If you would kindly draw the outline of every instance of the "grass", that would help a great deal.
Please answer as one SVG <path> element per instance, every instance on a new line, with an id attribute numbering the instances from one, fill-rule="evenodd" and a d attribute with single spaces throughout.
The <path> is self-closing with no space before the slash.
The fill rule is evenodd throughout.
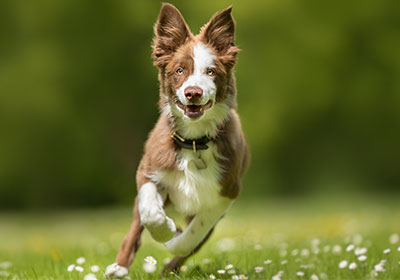
<path id="1" fill-rule="evenodd" d="M 201 251 L 189 260 L 178 275 L 168 275 L 172 279 L 209 279 L 210 273 L 221 279 L 233 279 L 231 274 L 218 274 L 217 270 L 224 269 L 228 264 L 232 264 L 236 275 L 244 274 L 250 279 L 271 279 L 282 271 L 281 279 L 322 279 L 400 279 L 400 262 L 399 242 L 395 242 L 396 233 L 400 233 L 400 205 L 396 205 L 396 201 L 369 199 L 344 199 L 326 198 L 301 201 L 249 201 L 239 200 L 220 223 L 209 242 L 203 247 Z M 103 279 L 104 268 L 113 261 L 124 235 L 128 229 L 131 217 L 131 209 L 110 209 L 38 212 L 32 213 L 0 213 L 0 279 L 83 279 L 90 270 L 90 265 L 99 265 L 100 271 L 96 273 L 97 279 Z M 159 279 L 164 259 L 171 257 L 161 245 L 152 241 L 146 231 L 143 236 L 143 243 L 129 274 L 131 279 Z M 152 256 L 158 261 L 156 271 L 152 274 L 144 273 L 143 266 L 145 256 Z M 357 248 L 367 247 L 366 261 L 359 261 L 353 250 L 348 252 L 344 249 L 351 243 Z M 75 263 L 78 257 L 85 257 L 84 272 L 67 272 L 67 266 Z M 378 272 L 377 276 L 370 275 L 375 265 L 386 259 L 384 266 L 385 272 Z M 337 266 L 343 260 L 356 263 L 358 267 L 352 271 L 348 267 L 341 269 Z M 254 267 L 262 267 L 262 271 L 257 273 Z M 389 248 L 391 252 L 386 255 L 383 251 Z M 304 273 L 303 277 L 295 274 L 300 271 Z M 265 264 L 264 260 L 272 260 L 271 264 Z M 8 268 L 6 262 L 11 262 L 12 266 Z"/>

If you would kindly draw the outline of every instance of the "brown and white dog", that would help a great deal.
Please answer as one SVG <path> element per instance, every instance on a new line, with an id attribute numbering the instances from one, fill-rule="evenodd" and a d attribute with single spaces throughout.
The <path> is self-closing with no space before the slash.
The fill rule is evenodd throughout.
<path id="1" fill-rule="evenodd" d="M 149 231 L 154 240 L 164 243 L 168 251 L 177 256 L 166 266 L 166 270 L 175 270 L 206 241 L 218 221 L 238 196 L 240 191 L 240 181 L 248 163 L 248 153 L 247 146 L 236 110 L 236 90 L 233 69 L 239 49 L 234 45 L 234 31 L 235 27 L 230 7 L 218 13 L 203 27 L 197 36 L 192 34 L 179 11 L 172 4 L 163 4 L 155 29 L 153 49 L 154 63 L 159 69 L 161 115 L 155 127 L 151 132 L 145 146 L 145 151 L 137 172 L 138 195 L 134 206 L 134 217 L 130 230 L 123 243 L 115 263 L 107 267 L 106 274 L 119 277 L 127 274 L 129 267 L 140 244 L 140 236 L 144 227 Z M 164 208 L 167 204 L 175 207 L 177 211 L 188 217 L 189 224 L 183 232 L 178 230 L 173 220 L 165 214 Z"/>

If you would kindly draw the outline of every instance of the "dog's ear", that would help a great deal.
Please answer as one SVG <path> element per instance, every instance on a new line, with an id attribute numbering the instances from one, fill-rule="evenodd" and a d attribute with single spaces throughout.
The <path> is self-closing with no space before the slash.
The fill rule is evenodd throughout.
<path id="1" fill-rule="evenodd" d="M 191 38 L 192 35 L 183 17 L 177 8 L 171 4 L 167 3 L 163 3 L 158 19 L 154 27 L 155 37 L 153 41 L 153 48 L 154 64 L 160 67 L 165 66 L 171 58 L 173 52 L 180 46 L 185 43 L 187 39 Z"/>
<path id="2" fill-rule="evenodd" d="M 201 38 L 205 43 L 210 45 L 215 48 L 219 56 L 220 56 L 224 63 L 232 66 L 235 62 L 235 58 L 239 50 L 235 45 L 234 42 L 235 23 L 231 15 L 232 6 L 229 7 L 221 11 L 214 15 L 210 21 L 201 29 Z"/>

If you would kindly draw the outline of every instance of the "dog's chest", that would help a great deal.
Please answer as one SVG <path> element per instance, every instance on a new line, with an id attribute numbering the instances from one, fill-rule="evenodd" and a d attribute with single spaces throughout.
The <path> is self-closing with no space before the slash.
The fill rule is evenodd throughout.
<path id="1" fill-rule="evenodd" d="M 215 143 L 208 143 L 208 150 L 202 150 L 195 153 L 191 150 L 186 149 L 182 149 L 177 153 L 178 165 L 178 170 L 158 172 L 157 176 L 160 183 L 165 186 L 170 200 L 178 211 L 186 215 L 194 215 L 203 209 L 213 207 L 221 198 L 219 194 L 220 189 L 219 180 L 221 173 L 221 169 L 216 159 L 218 156 Z"/>

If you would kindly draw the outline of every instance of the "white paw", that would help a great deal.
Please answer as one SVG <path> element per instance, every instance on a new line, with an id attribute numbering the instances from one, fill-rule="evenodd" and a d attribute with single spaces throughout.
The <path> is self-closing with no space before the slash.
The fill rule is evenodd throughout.
<path id="1" fill-rule="evenodd" d="M 165 242 L 169 240 L 173 237 L 176 232 L 176 226 L 174 222 L 171 218 L 167 217 L 163 209 L 158 205 L 154 204 L 150 206 L 152 207 L 148 207 L 140 209 L 140 218 L 143 225 L 146 229 L 148 229 L 154 240 L 161 242 Z"/>
<path id="2" fill-rule="evenodd" d="M 115 277 L 116 278 L 120 278 L 124 277 L 128 275 L 128 269 L 125 267 L 121 266 L 116 263 L 114 263 L 106 267 L 105 276 L 111 278 Z"/>
<path id="3" fill-rule="evenodd" d="M 166 215 L 164 211 L 160 206 L 155 203 L 153 205 L 149 205 L 143 209 L 139 209 L 141 222 L 146 227 L 156 227 L 164 223 L 166 219 Z"/>

